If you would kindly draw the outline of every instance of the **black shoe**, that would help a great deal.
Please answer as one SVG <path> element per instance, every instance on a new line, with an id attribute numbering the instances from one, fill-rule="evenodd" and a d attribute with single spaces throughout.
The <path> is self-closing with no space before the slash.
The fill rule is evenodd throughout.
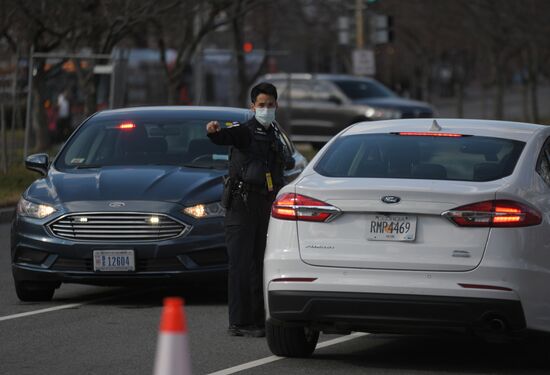
<path id="1" fill-rule="evenodd" d="M 254 326 L 246 326 L 230 325 L 228 329 L 228 334 L 231 336 L 257 337 L 265 337 L 265 329 L 256 327 Z"/>

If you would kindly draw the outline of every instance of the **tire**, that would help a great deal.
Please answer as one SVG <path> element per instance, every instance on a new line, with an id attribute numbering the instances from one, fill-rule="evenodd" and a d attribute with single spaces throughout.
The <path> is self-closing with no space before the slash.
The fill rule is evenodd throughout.
<path id="1" fill-rule="evenodd" d="M 319 331 L 307 327 L 293 326 L 287 327 L 267 322 L 266 325 L 266 336 L 269 348 L 273 354 L 286 357 L 307 357 L 311 355 L 315 349 L 319 336 Z"/>
<path id="2" fill-rule="evenodd" d="M 21 301 L 28 302 L 46 301 L 50 301 L 53 297 L 56 287 L 57 286 L 49 286 L 47 283 L 46 285 L 39 283 L 21 282 L 15 281 L 15 285 L 16 293 L 18 297 Z"/>

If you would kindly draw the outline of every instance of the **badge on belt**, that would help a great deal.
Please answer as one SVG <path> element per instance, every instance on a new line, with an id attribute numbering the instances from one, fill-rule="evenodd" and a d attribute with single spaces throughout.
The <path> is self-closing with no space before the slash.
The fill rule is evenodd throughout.
<path id="1" fill-rule="evenodd" d="M 273 191 L 273 183 L 272 179 L 271 174 L 272 173 L 268 172 L 266 174 L 266 180 L 268 191 L 271 192 Z"/>

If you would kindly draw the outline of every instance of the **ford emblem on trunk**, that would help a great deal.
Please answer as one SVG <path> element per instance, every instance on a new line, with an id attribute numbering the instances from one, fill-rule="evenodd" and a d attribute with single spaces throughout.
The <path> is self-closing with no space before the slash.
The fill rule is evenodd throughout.
<path id="1" fill-rule="evenodd" d="M 400 202 L 401 198 L 396 196 L 385 196 L 381 199 L 384 203 L 393 204 L 391 203 L 396 203 Z"/>
<path id="2" fill-rule="evenodd" d="M 120 208 L 125 206 L 125 203 L 123 202 L 117 201 L 115 202 L 111 202 L 109 203 L 109 207 L 114 208 Z"/>

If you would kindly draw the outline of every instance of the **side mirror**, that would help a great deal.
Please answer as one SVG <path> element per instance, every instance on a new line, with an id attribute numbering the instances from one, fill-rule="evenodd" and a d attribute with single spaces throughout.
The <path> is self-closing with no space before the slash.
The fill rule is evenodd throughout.
<path id="1" fill-rule="evenodd" d="M 27 169 L 37 172 L 46 177 L 49 164 L 49 158 L 48 154 L 42 153 L 38 154 L 29 155 L 25 160 L 25 165 Z"/>

